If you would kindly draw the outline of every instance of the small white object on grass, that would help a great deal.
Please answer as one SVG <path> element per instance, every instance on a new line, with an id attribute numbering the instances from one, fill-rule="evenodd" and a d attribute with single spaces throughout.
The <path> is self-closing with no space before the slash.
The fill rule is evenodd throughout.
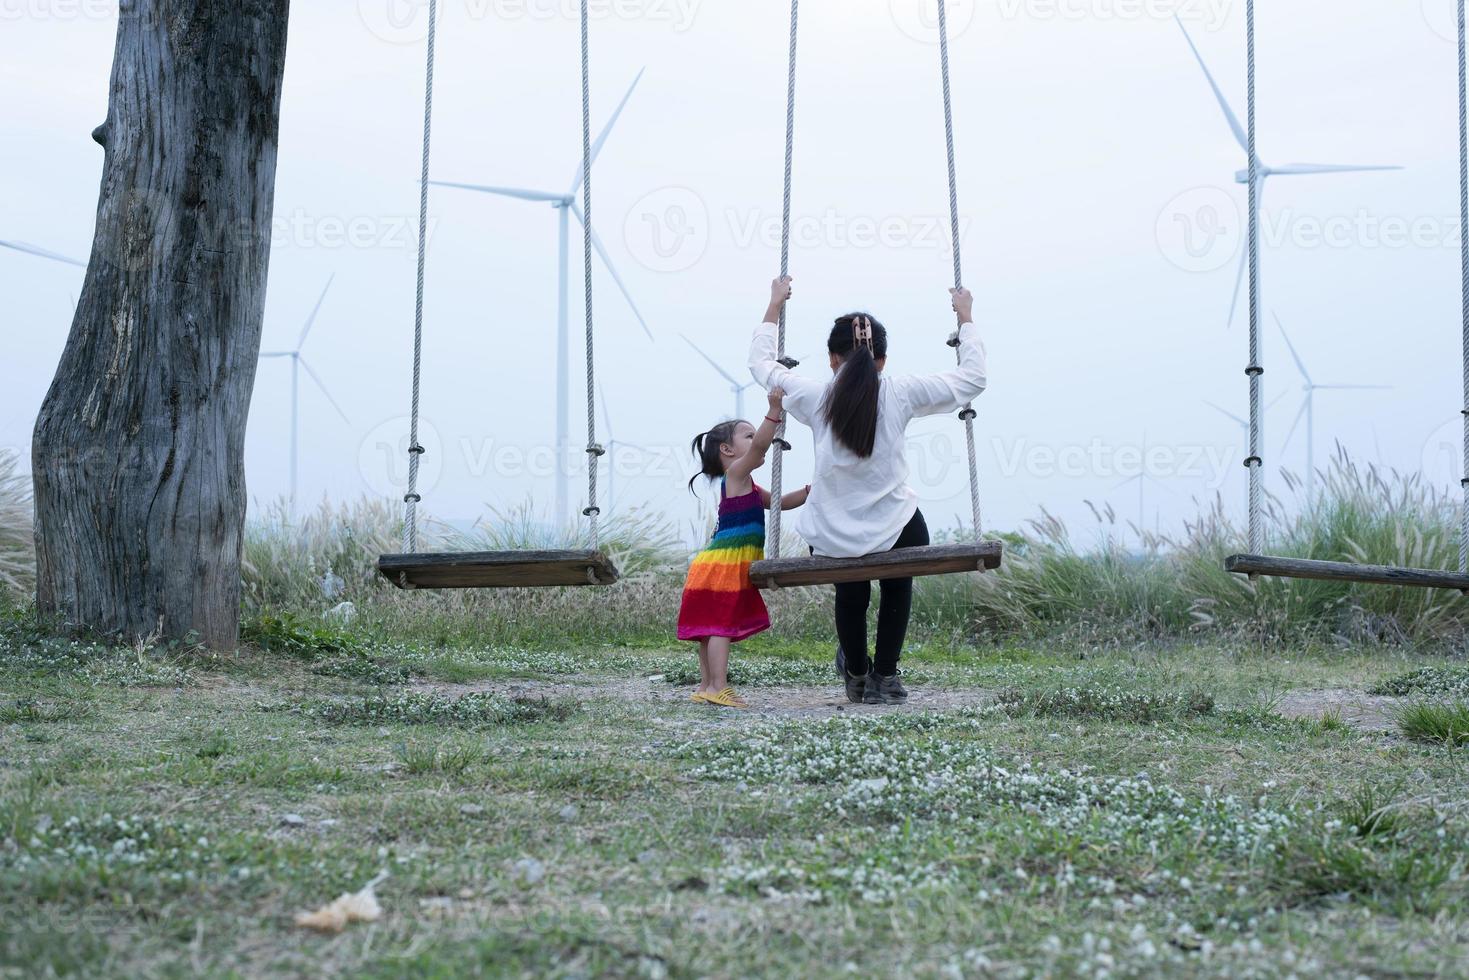
<path id="1" fill-rule="evenodd" d="M 349 624 L 355 619 L 356 615 L 355 605 L 349 601 L 345 601 L 333 607 L 324 614 L 324 618 L 337 621 L 343 624 Z"/>
<path id="2" fill-rule="evenodd" d="M 545 866 L 538 860 L 527 857 L 517 861 L 514 866 L 517 877 L 527 885 L 534 885 L 543 879 L 545 874 Z"/>
<path id="3" fill-rule="evenodd" d="M 345 584 L 344 580 L 335 574 L 329 564 L 319 583 L 324 597 L 329 600 L 335 599 L 341 592 Z"/>
<path id="4" fill-rule="evenodd" d="M 578 817 L 578 808 L 573 804 L 567 804 L 561 808 L 558 814 L 559 818 L 564 822 L 572 822 Z"/>
<path id="5" fill-rule="evenodd" d="M 295 925 L 326 933 L 341 932 L 348 923 L 360 921 L 375 921 L 381 917 L 382 910 L 375 896 L 375 887 L 388 877 L 388 871 L 382 871 L 356 893 L 344 893 L 333 901 L 311 912 L 298 914 L 295 919 Z"/>

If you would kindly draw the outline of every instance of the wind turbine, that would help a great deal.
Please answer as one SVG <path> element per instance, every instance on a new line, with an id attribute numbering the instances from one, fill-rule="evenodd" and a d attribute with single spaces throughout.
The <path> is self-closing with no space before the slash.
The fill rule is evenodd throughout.
<path id="1" fill-rule="evenodd" d="M 0 247 L 6 248 L 78 267 L 85 268 L 86 263 L 68 256 L 53 252 L 25 242 L 0 240 Z"/>
<path id="2" fill-rule="evenodd" d="M 1308 501 L 1314 499 L 1314 393 L 1319 390 L 1387 390 L 1390 386 L 1383 385 L 1341 384 L 1318 384 L 1314 382 L 1285 330 L 1278 315 L 1272 314 L 1303 380 L 1304 399 L 1282 445 L 1283 454 L 1304 415 L 1306 422 L 1306 488 Z"/>
<path id="3" fill-rule="evenodd" d="M 299 419 L 299 375 L 303 368 L 344 421 L 351 424 L 345 413 L 326 388 L 323 382 L 302 355 L 302 349 L 313 326 L 334 278 L 334 274 L 328 281 L 304 325 L 295 348 L 291 350 L 261 352 L 260 358 L 290 358 L 292 370 L 291 381 L 291 422 L 289 484 L 289 503 L 291 515 L 295 515 L 297 498 Z"/>
<path id="4" fill-rule="evenodd" d="M 615 507 L 615 486 L 617 447 L 633 448 L 642 451 L 646 451 L 643 446 L 618 440 L 615 436 L 604 388 L 599 381 L 598 392 L 601 399 L 604 427 L 608 435 L 608 440 L 606 445 L 609 470 L 608 475 L 608 512 L 612 511 Z"/>
<path id="5" fill-rule="evenodd" d="M 1140 537 L 1144 534 L 1145 506 L 1145 492 L 1147 483 L 1151 482 L 1166 490 L 1170 489 L 1147 471 L 1148 449 L 1148 441 L 1145 431 L 1143 435 L 1141 458 L 1142 462 L 1138 473 L 1119 482 L 1112 488 L 1116 490 L 1136 482 L 1138 489 L 1138 517 L 1136 526 Z"/>
<path id="6" fill-rule="evenodd" d="M 1249 421 L 1233 412 L 1205 398 L 1204 403 L 1233 421 L 1239 426 L 1244 434 L 1248 435 L 1250 427 Z M 1289 393 L 1282 393 L 1265 405 L 1266 412 L 1273 407 Z"/>
<path id="7" fill-rule="evenodd" d="M 585 227 L 585 219 L 576 198 L 584 179 L 583 165 L 579 164 L 568 191 L 560 192 L 431 180 L 432 185 L 454 188 L 536 202 L 549 203 L 557 213 L 558 229 L 558 298 L 556 412 L 557 476 L 555 496 L 555 520 L 560 525 L 567 520 L 569 495 L 569 403 L 570 381 L 569 348 L 569 220 L 572 215 Z M 599 236 L 592 230 L 591 239 L 594 248 L 650 340 L 653 335 L 611 259 Z M 594 162 L 643 74 L 641 69 L 591 147 L 590 156 Z"/>
<path id="8" fill-rule="evenodd" d="M 744 392 L 751 387 L 758 387 L 758 383 L 753 380 L 742 384 L 738 379 L 733 376 L 711 356 L 695 344 L 689 337 L 681 334 L 682 339 L 710 365 L 728 384 L 735 398 L 735 412 L 733 418 L 738 419 L 744 419 Z"/>
<path id="9" fill-rule="evenodd" d="M 1267 179 L 1272 176 L 1307 175 L 1388 171 L 1404 169 L 1394 165 L 1357 165 L 1294 163 L 1275 167 L 1266 164 L 1255 156 L 1258 185 L 1256 208 L 1260 207 Z M 1248 135 L 1213 76 L 1181 19 L 1175 14 L 1175 20 L 1183 34 L 1213 93 L 1239 146 L 1247 155 L 1246 167 L 1236 172 L 1235 183 L 1249 185 L 1248 152 Z M 1240 292 L 1248 262 L 1248 249 L 1242 249 L 1227 325 L 1232 324 L 1237 310 Z"/>

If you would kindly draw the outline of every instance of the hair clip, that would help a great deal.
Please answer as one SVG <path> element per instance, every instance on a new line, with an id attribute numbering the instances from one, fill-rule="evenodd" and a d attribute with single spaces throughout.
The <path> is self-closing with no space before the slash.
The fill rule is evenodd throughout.
<path id="1" fill-rule="evenodd" d="M 853 325 L 854 333 L 854 347 L 864 347 L 873 350 L 872 325 L 869 317 L 863 315 L 855 317 Z"/>

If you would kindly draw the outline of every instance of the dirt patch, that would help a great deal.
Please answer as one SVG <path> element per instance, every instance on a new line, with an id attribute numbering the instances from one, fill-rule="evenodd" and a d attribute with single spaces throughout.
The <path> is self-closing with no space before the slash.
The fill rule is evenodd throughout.
<path id="1" fill-rule="evenodd" d="M 600 679 L 588 682 L 516 680 L 466 684 L 423 683 L 414 686 L 415 690 L 454 696 L 481 691 L 492 691 L 511 697 L 568 697 L 581 699 L 606 698 L 670 707 L 683 707 L 709 715 L 728 716 L 732 719 L 751 717 L 821 718 L 842 715 L 862 715 L 894 710 L 924 710 L 945 711 L 992 704 L 994 693 L 983 689 L 911 687 L 907 706 L 895 709 L 887 706 L 850 704 L 836 680 L 829 686 L 746 686 L 738 689 L 751 706 L 746 710 L 726 709 L 692 703 L 690 697 L 692 686 L 670 684 L 660 678 Z"/>
<path id="2" fill-rule="evenodd" d="M 1323 689 L 1290 692 L 1281 699 L 1277 709 L 1282 716 L 1289 718 L 1306 718 L 1319 719 L 1330 713 L 1338 714 L 1343 722 L 1355 729 L 1366 732 L 1383 732 L 1397 730 L 1392 714 L 1401 699 L 1371 695 L 1359 690 L 1345 689 Z"/>

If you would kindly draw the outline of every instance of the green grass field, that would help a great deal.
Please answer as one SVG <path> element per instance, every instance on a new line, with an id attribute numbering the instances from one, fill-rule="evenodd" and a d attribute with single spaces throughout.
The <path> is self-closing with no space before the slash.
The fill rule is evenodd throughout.
<path id="1" fill-rule="evenodd" d="M 902 710 L 846 706 L 827 677 L 829 649 L 815 641 L 767 640 L 736 657 L 752 710 L 736 714 L 687 702 L 692 657 L 672 644 L 611 647 L 590 639 L 529 650 L 362 626 L 345 633 L 302 617 L 251 617 L 249 646 L 230 656 L 166 647 L 110 647 L 48 638 L 24 611 L 7 611 L 0 643 L 0 976 L 840 976 L 1463 976 L 1469 959 L 1469 757 L 1457 738 L 1410 738 L 1396 727 L 1399 707 L 1464 697 L 1469 679 L 1462 666 L 1398 649 L 1178 644 L 1128 647 L 928 644 L 907 661 L 915 702 Z M 292 918 L 382 874 L 382 919 L 324 936 L 295 927 Z"/>

